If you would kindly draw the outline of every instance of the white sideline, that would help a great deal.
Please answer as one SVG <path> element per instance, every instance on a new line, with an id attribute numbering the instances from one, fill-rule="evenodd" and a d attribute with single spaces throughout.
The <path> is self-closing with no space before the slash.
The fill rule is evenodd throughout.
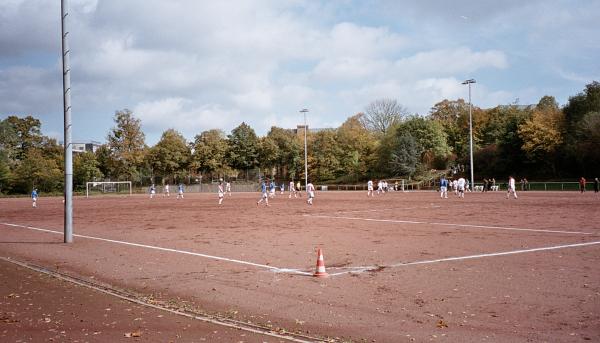
<path id="1" fill-rule="evenodd" d="M 115 240 L 111 239 L 97 237 L 77 234 L 73 234 L 73 236 L 83 238 L 133 246 L 158 250 L 163 251 L 172 252 L 190 255 L 229 262 L 257 267 L 270 270 L 277 273 L 288 273 L 306 275 L 312 275 L 312 273 L 304 272 L 299 270 L 287 268 L 281 268 L 245 261 L 223 257 L 187 251 L 148 245 Z M 63 232 L 23 225 L 4 223 L 0 223 L 1 225 L 22 228 L 57 234 L 63 234 Z"/>
<path id="2" fill-rule="evenodd" d="M 329 273 L 330 276 L 338 276 L 348 274 L 357 274 L 376 270 L 380 268 L 392 268 L 405 266 L 436 263 L 499 256 L 560 249 L 595 245 L 600 243 L 600 241 L 589 242 L 527 249 L 511 251 L 453 257 L 438 259 L 398 263 L 387 265 L 352 267 L 344 267 L 351 270 L 335 273 Z M 77 237 L 108 242 L 146 248 L 163 251 L 179 253 L 235 263 L 247 265 L 270 270 L 277 273 L 287 273 L 305 275 L 310 276 L 312 273 L 290 268 L 281 268 L 245 261 L 187 251 L 128 242 L 90 236 L 85 235 L 73 234 Z M 23 225 L 7 223 L 0 223 L 0 225 L 21 228 L 56 234 L 63 234 L 63 232 Z M 421 224 L 423 222 L 414 222 L 402 221 L 404 222 Z"/>
<path id="3" fill-rule="evenodd" d="M 338 216 L 318 215 L 304 214 L 304 216 L 322 218 L 333 219 L 356 220 L 379 222 L 395 223 L 418 224 L 448 226 L 452 226 L 472 228 L 494 229 L 499 230 L 522 231 L 552 233 L 568 234 L 589 235 L 594 235 L 594 233 L 587 232 L 571 231 L 551 230 L 537 229 L 517 228 L 509 227 L 489 226 L 469 224 L 441 223 L 434 222 L 412 221 L 402 220 L 380 219 L 363 218 L 355 217 Z"/>
<path id="4" fill-rule="evenodd" d="M 451 257 L 431 260 L 397 263 L 396 264 L 376 266 L 366 267 L 354 270 L 330 274 L 332 276 L 336 276 L 346 274 L 356 274 L 364 272 L 373 271 L 382 268 L 390 268 L 414 265 L 438 263 L 443 262 L 464 260 L 498 256 L 544 251 L 568 248 L 588 246 L 600 244 L 600 241 L 596 241 L 592 242 L 580 243 L 573 244 L 536 248 L 502 252 L 455 257 Z"/>

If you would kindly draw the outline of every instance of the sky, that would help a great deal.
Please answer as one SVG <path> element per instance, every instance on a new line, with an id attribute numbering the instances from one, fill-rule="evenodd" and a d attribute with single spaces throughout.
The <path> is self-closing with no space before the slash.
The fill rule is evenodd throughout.
<path id="1" fill-rule="evenodd" d="M 190 141 L 204 130 L 221 129 L 227 134 L 244 121 L 262 137 L 273 126 L 292 128 L 304 122 L 300 109 L 306 108 L 308 125 L 315 128 L 338 127 L 349 117 L 363 111 L 370 102 L 380 99 L 394 99 L 410 113 L 426 115 L 435 104 L 443 100 L 468 99 L 468 88 L 460 82 L 473 77 L 472 104 L 484 108 L 514 103 L 533 104 L 546 95 L 554 96 L 560 105 L 584 90 L 586 84 L 600 80 L 600 24 L 600 1 L 590 0 L 469 1 L 269 0 L 210 1 L 194 0 L 70 0 L 68 22 L 71 69 L 73 140 L 83 142 L 93 140 L 103 142 L 114 123 L 114 112 L 129 108 L 141 122 L 148 146 L 155 144 L 166 129 L 174 128 Z M 62 140 L 63 119 L 60 0 L 0 0 L 0 117 L 31 115 L 41 120 L 43 134 Z"/>

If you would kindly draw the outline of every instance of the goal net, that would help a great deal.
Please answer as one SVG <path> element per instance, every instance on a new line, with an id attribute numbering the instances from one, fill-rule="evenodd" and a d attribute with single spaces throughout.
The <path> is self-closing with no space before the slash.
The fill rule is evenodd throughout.
<path id="1" fill-rule="evenodd" d="M 106 181 L 102 182 L 86 182 L 86 197 L 96 194 L 119 194 L 132 195 L 132 185 L 131 181 L 116 181 L 110 182 L 111 181 Z"/>

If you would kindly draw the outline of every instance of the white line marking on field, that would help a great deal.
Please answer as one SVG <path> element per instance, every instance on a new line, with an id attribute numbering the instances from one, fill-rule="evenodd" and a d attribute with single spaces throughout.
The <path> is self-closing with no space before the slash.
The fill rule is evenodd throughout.
<path id="1" fill-rule="evenodd" d="M 187 251 L 148 245 L 115 240 L 78 234 L 73 234 L 73 236 L 83 238 L 132 246 L 158 250 L 163 251 L 178 253 L 218 260 L 234 263 L 252 266 L 269 270 L 278 273 L 288 273 L 306 275 L 312 275 L 312 273 L 304 272 L 296 269 L 284 268 L 280 268 L 267 265 L 223 257 Z M 63 234 L 63 232 L 23 225 L 4 223 L 0 223 L 0 224 L 13 227 L 22 228 L 44 232 L 58 234 Z"/>
<path id="2" fill-rule="evenodd" d="M 362 210 L 342 211 L 337 211 L 335 212 L 341 214 L 344 213 L 348 213 L 369 212 L 380 212 L 394 210 L 404 210 L 421 209 L 425 209 L 440 208 L 441 206 L 432 204 L 431 206 L 422 206 L 414 207 L 396 208 L 392 208 L 374 209 Z"/>
<path id="3" fill-rule="evenodd" d="M 111 289 L 103 288 L 87 283 L 82 282 L 70 277 L 38 267 L 32 266 L 22 262 L 13 260 L 8 258 L 0 257 L 0 260 L 18 265 L 40 273 L 52 276 L 58 279 L 62 280 L 100 292 L 137 304 L 178 315 L 218 325 L 268 336 L 295 342 L 307 343 L 314 342 L 280 334 L 274 331 L 258 330 L 245 323 L 229 319 L 216 319 L 210 316 L 183 312 L 166 307 L 144 301 L 131 296 L 120 294 Z"/>
<path id="4" fill-rule="evenodd" d="M 353 217 L 338 216 L 316 215 L 305 214 L 304 216 L 333 219 L 356 220 L 379 222 L 395 223 L 414 224 L 436 225 L 445 226 L 452 226 L 472 228 L 477 228 L 501 230 L 520 231 L 554 233 L 567 234 L 590 235 L 594 235 L 594 233 L 586 232 L 572 231 L 550 230 L 538 229 L 516 228 L 511 227 L 489 226 L 469 224 L 442 223 L 432 222 L 414 221 L 402 220 L 380 219 L 363 218 Z"/>
<path id="5" fill-rule="evenodd" d="M 596 241 L 592 242 L 580 243 L 573 244 L 536 248 L 494 253 L 472 255 L 456 257 L 452 257 L 430 260 L 399 263 L 388 265 L 365 267 L 357 270 L 334 273 L 330 273 L 331 276 L 335 276 L 347 274 L 356 274 L 376 270 L 380 268 L 390 268 L 415 265 L 436 263 L 452 261 L 456 261 L 489 257 L 501 256 L 525 253 L 544 251 L 569 248 L 589 246 L 600 244 L 600 241 Z"/>

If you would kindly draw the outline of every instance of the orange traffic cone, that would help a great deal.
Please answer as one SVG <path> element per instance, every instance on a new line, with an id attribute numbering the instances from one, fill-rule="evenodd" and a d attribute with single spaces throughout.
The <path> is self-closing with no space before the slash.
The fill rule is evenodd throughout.
<path id="1" fill-rule="evenodd" d="M 318 252 L 318 256 L 315 273 L 312 275 L 315 277 L 327 277 L 329 276 L 326 271 L 324 261 L 323 255 L 321 250 L 319 247 Z"/>

